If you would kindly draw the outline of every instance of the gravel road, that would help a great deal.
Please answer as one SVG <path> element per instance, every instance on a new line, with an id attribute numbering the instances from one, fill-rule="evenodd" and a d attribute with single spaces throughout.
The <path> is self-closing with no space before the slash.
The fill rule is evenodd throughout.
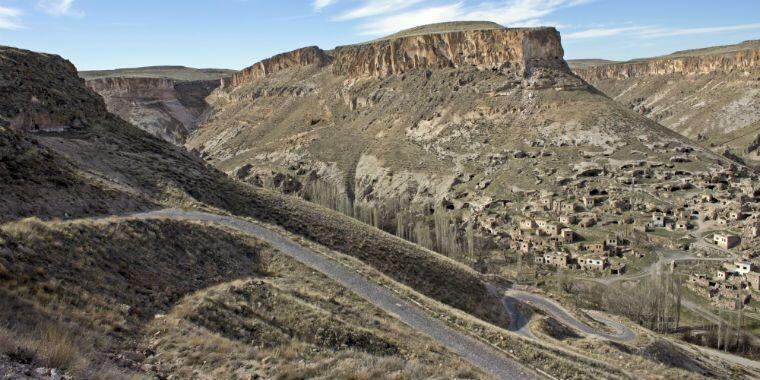
<path id="1" fill-rule="evenodd" d="M 266 242 L 283 253 L 320 272 L 344 286 L 367 301 L 403 322 L 415 330 L 425 334 L 483 371 L 495 379 L 538 379 L 544 377 L 514 360 L 497 349 L 462 332 L 453 329 L 415 305 L 405 301 L 390 291 L 371 281 L 347 267 L 325 256 L 302 246 L 272 230 L 237 218 L 201 212 L 167 209 L 134 215 L 131 218 L 144 219 L 172 219 L 210 222 L 226 226 L 256 237 Z"/>
<path id="2" fill-rule="evenodd" d="M 506 293 L 505 298 L 512 298 L 524 302 L 530 303 L 539 308 L 545 311 L 560 322 L 566 325 L 574 328 L 584 333 L 598 336 L 612 341 L 621 342 L 632 342 L 636 340 L 636 334 L 630 329 L 619 323 L 603 317 L 589 314 L 592 318 L 609 326 L 617 332 L 615 333 L 607 333 L 591 327 L 572 316 L 566 309 L 554 301 L 539 295 L 525 292 L 511 290 Z"/>

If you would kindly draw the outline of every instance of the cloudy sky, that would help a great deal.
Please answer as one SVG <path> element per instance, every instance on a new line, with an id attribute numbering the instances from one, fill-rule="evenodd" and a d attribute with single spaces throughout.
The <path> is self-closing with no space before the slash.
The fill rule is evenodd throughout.
<path id="1" fill-rule="evenodd" d="M 204 67 L 242 68 L 276 53 L 310 45 L 326 48 L 368 40 L 421 24 L 458 20 L 489 20 L 508 26 L 554 25 L 561 31 L 567 58 L 601 58 L 621 60 L 665 54 L 677 50 L 740 42 L 749 39 L 760 39 L 760 0 L 424 0 L 29 0 L 0 0 L 0 44 L 59 54 L 71 60 L 81 69 L 95 69 L 170 64 Z"/>

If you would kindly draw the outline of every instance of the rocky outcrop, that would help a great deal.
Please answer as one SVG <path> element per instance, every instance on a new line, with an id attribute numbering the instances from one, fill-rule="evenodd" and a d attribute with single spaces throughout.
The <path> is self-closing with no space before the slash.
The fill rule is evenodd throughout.
<path id="1" fill-rule="evenodd" d="M 560 34 L 553 28 L 531 28 L 505 29 L 459 31 L 411 36 L 377 41 L 364 44 L 339 47 L 333 51 L 334 61 L 333 68 L 334 74 L 355 77 L 367 76 L 379 78 L 394 74 L 399 74 L 412 69 L 427 68 L 436 69 L 452 67 L 473 66 L 482 69 L 512 70 L 520 75 L 534 67 L 567 68 L 563 59 L 564 53 L 560 40 Z"/>
<path id="2" fill-rule="evenodd" d="M 288 68 L 312 65 L 331 66 L 333 74 L 351 78 L 368 77 L 381 78 L 415 69 L 428 69 L 455 68 L 467 66 L 476 67 L 481 70 L 500 70 L 522 78 L 536 68 L 550 68 L 570 72 L 563 58 L 564 53 L 559 33 L 552 27 L 539 28 L 531 28 L 468 30 L 434 33 L 397 37 L 360 44 L 338 47 L 328 52 L 314 46 L 283 53 L 257 63 L 230 78 L 222 79 L 222 88 L 227 90 L 261 79 Z"/>
<path id="3" fill-rule="evenodd" d="M 76 76 L 76 68 L 68 61 L 58 56 L 36 53 L 24 50 L 4 47 L 0 48 L 6 54 L 0 54 L 0 97 L 3 101 L 0 105 L 0 127 L 4 124 L 17 131 L 62 131 L 73 128 L 77 129 L 84 128 L 105 116 L 107 112 L 98 96 L 89 91 L 81 91 L 83 81 Z M 47 75 L 39 75 L 40 71 Z M 61 94 L 68 94 L 64 98 Z"/>
<path id="4" fill-rule="evenodd" d="M 747 49 L 728 54 L 668 58 L 637 61 L 616 64 L 604 65 L 582 69 L 574 69 L 575 73 L 590 82 L 603 79 L 622 79 L 640 77 L 669 75 L 671 74 L 698 75 L 714 73 L 727 73 L 744 71 L 760 66 L 760 49 Z"/>
<path id="5" fill-rule="evenodd" d="M 163 78 L 114 77 L 87 80 L 87 86 L 102 96 L 106 103 L 108 110 L 144 130 L 175 144 L 183 144 L 187 136 L 196 126 L 201 117 L 208 107 L 205 98 L 215 89 L 219 86 L 219 81 L 212 80 L 192 81 L 179 81 Z"/>
<path id="6" fill-rule="evenodd" d="M 220 87 L 225 88 L 233 87 L 262 78 L 285 69 L 293 67 L 312 65 L 324 66 L 330 63 L 331 57 L 323 50 L 315 46 L 311 46 L 280 54 L 274 56 L 259 62 L 241 71 L 230 78 L 222 78 Z"/>

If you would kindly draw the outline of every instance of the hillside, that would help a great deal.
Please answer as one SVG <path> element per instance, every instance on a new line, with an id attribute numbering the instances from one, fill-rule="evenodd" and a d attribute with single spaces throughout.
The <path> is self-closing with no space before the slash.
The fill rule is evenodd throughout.
<path id="1" fill-rule="evenodd" d="M 210 96 L 211 114 L 187 144 L 222 171 L 255 185 L 295 194 L 348 214 L 488 272 L 501 273 L 504 258 L 489 255 L 490 249 L 510 247 L 517 239 L 512 230 L 525 212 L 540 213 L 544 206 L 535 206 L 543 199 L 563 199 L 573 204 L 606 188 L 610 204 L 629 197 L 631 177 L 641 186 L 661 186 L 664 180 L 674 183 L 722 169 L 725 162 L 679 135 L 623 107 L 592 89 L 571 73 L 564 59 L 559 34 L 552 28 L 486 29 L 407 36 L 326 50 L 310 47 L 274 56 L 236 74 Z M 659 203 L 659 199 L 638 196 L 638 203 Z M 591 212 L 577 216 L 601 217 Z"/>
<path id="2" fill-rule="evenodd" d="M 183 222 L 114 220 L 61 223 L 44 223 L 38 220 L 25 220 L 0 226 L 1 301 L 0 356 L 25 354 L 45 367 L 62 368 L 80 378 L 120 378 L 141 375 L 232 378 L 254 373 L 266 379 L 281 376 L 309 376 L 342 377 L 353 370 L 370 374 L 394 370 L 405 376 L 460 377 L 481 378 L 480 372 L 443 350 L 429 351 L 436 344 L 382 313 L 327 278 L 316 273 L 255 239 L 203 224 Z M 14 352 L 14 339 L 23 341 L 21 351 Z M 441 362 L 452 363 L 444 368 L 436 364 Z M 23 258 L 13 257 L 23 251 Z"/>
<path id="3" fill-rule="evenodd" d="M 732 45 L 682 51 L 663 56 L 616 63 L 574 68 L 575 72 L 610 97 L 661 124 L 700 142 L 720 154 L 726 153 L 753 166 L 760 165 L 759 145 L 760 137 L 758 105 L 760 101 L 760 43 L 756 40 Z"/>
<path id="4" fill-rule="evenodd" d="M 2 369 L 18 344 L 25 347 L 21 364 L 33 360 L 40 365 L 95 372 L 99 363 L 154 373 L 183 373 L 197 369 L 197 361 L 170 368 L 140 366 L 146 358 L 132 355 L 139 333 L 154 314 L 167 313 L 181 298 L 209 287 L 257 275 L 252 256 L 239 257 L 233 252 L 258 251 L 259 245 L 224 245 L 223 232 L 201 226 L 158 222 L 140 223 L 80 221 L 59 223 L 56 218 L 102 217 L 164 207 L 189 207 L 229 212 L 277 225 L 285 231 L 355 256 L 363 265 L 405 285 L 480 318 L 502 325 L 506 320 L 497 300 L 477 273 L 334 212 L 272 192 L 239 184 L 181 149 L 148 134 L 107 112 L 104 102 L 77 77 L 75 67 L 60 57 L 4 47 L 0 48 L 0 91 L 4 96 L 0 106 L 0 130 L 3 144 L 0 154 L 0 173 L 12 180 L 0 183 L 2 193 L 0 254 L 0 289 L 5 295 L 1 324 L 13 331 L 2 330 Z M 402 371 L 431 371 L 445 377 L 452 376 L 424 364 L 409 366 L 372 347 L 370 352 L 384 356 L 378 359 L 351 350 L 344 358 L 356 368 L 356 360 L 385 363 Z M 233 340 L 207 349 L 241 355 L 240 360 L 262 361 L 267 356 L 252 356 Z M 293 338 L 295 353 L 312 352 L 314 341 L 308 340 L 308 330 Z M 191 259 L 208 266 L 208 274 L 195 265 L 177 266 L 171 255 L 182 261 L 195 252 Z M 180 321 L 208 311 L 183 307 L 174 320 Z M 344 373 L 346 365 L 333 361 L 322 367 L 326 373 Z M 177 337 L 167 336 L 168 348 L 154 347 L 174 356 Z M 80 325 L 93 333 L 80 342 L 72 334 Z M 280 368 L 269 362 L 272 371 L 293 372 L 283 357 Z M 53 338 L 68 355 L 47 347 L 43 343 Z M 314 287 L 325 291 L 324 298 L 336 297 L 325 283 Z M 400 345 L 406 358 L 419 357 Z M 237 274 L 222 265 L 232 260 Z M 246 281 L 238 285 L 255 292 Z M 340 330 L 342 334 L 359 325 L 352 320 L 353 327 Z M 324 318 L 324 312 L 315 311 L 315 318 Z M 309 353 L 308 360 L 324 360 Z M 54 338 L 43 334 L 50 327 Z M 242 325 L 250 315 L 240 315 Z M 278 352 L 283 347 L 267 347 Z M 261 275 L 272 275 L 261 268 Z M 281 319 L 274 313 L 267 318 Z M 299 281 L 309 276 L 296 275 Z M 231 256 L 217 256 L 228 251 Z M 26 217 L 42 218 L 24 221 Z"/>
<path id="5" fill-rule="evenodd" d="M 684 196 L 677 181 L 694 173 L 706 173 L 720 183 L 727 178 L 753 182 L 745 172 L 688 145 L 689 141 L 614 104 L 569 72 L 556 31 L 550 28 L 472 30 L 406 37 L 324 51 L 315 47 L 279 55 L 238 73 L 213 92 L 209 120 L 189 141 L 219 133 L 198 149 L 200 157 L 148 133 L 109 113 L 103 99 L 86 86 L 71 63 L 57 56 L 0 46 L 0 165 L 2 201 L 0 219 L 0 373 L 18 376 L 34 372 L 53 379 L 63 371 L 78 378 L 172 377 L 225 378 L 481 378 L 505 368 L 524 378 L 685 378 L 749 376 L 748 369 L 671 343 L 672 338 L 637 326 L 627 317 L 612 317 L 634 337 L 621 343 L 583 332 L 567 333 L 534 305 L 510 299 L 502 292 L 511 285 L 505 265 L 513 251 L 498 249 L 499 244 L 517 242 L 512 228 L 522 207 L 532 207 L 542 188 L 599 195 L 602 188 L 610 201 L 599 199 L 598 210 L 622 209 L 628 175 L 653 186 L 673 185 L 662 197 L 674 201 Z M 448 258 L 345 215 L 365 220 L 446 254 Z M 608 328 L 575 305 L 572 312 L 591 326 L 586 331 Z M 225 174 L 209 163 L 225 168 L 236 156 L 249 158 Z M 299 198 L 282 195 L 283 190 L 338 209 L 340 213 Z M 529 322 L 540 337 L 522 334 Z M 541 181 L 523 178 L 534 168 Z M 304 252 L 319 261 L 303 260 Z"/>

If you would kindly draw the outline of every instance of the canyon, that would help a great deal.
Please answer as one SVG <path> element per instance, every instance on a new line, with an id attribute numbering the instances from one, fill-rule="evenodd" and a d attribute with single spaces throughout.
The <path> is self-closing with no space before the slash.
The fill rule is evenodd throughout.
<path id="1" fill-rule="evenodd" d="M 760 102 L 760 41 L 752 40 L 738 44 L 677 52 L 666 56 L 615 63 L 603 63 L 574 68 L 575 72 L 588 82 L 614 99 L 667 127 L 701 142 L 717 152 L 739 160 L 751 166 L 759 166 L 760 160 L 758 150 L 760 139 L 760 116 L 757 109 Z"/>
<path id="2" fill-rule="evenodd" d="M 233 72 L 226 70 L 208 69 L 204 70 L 170 66 L 161 66 L 119 70 L 82 72 L 78 74 L 87 80 L 87 86 L 104 98 L 108 110 L 144 130 L 169 142 L 179 145 L 184 144 L 188 135 L 194 130 L 208 108 L 205 98 L 220 85 L 221 78 Z"/>
<path id="3" fill-rule="evenodd" d="M 561 34 L 553 27 L 507 28 L 491 22 L 449 22 L 416 27 L 371 41 L 327 49 L 310 46 L 271 56 L 239 71 L 166 66 L 82 72 L 63 57 L 0 46 L 0 253 L 0 374 L 37 373 L 44 377 L 121 378 L 560 378 L 566 379 L 757 378 L 760 370 L 757 329 L 760 179 L 752 168 L 756 131 L 757 41 L 632 62 L 566 61 Z M 727 134 L 741 138 L 721 143 Z"/>

